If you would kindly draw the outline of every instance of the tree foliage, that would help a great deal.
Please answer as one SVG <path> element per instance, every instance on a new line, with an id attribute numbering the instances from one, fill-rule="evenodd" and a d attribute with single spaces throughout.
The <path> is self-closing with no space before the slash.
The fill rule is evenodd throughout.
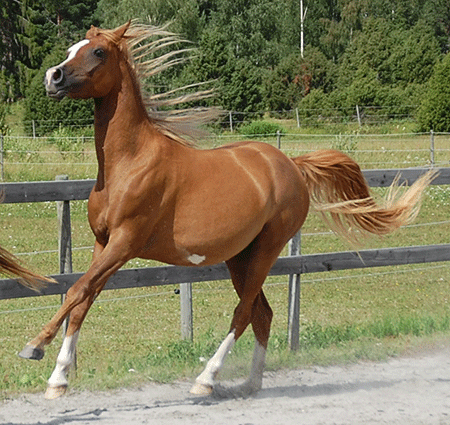
<path id="1" fill-rule="evenodd" d="M 68 101 L 45 104 L 40 73 L 45 66 L 55 64 L 50 59 L 82 37 L 91 24 L 112 28 L 134 18 L 151 21 L 156 24 L 171 22 L 171 29 L 197 45 L 196 56 L 181 69 L 153 82 L 157 90 L 168 90 L 180 84 L 213 80 L 218 94 L 212 102 L 232 111 L 285 110 L 311 105 L 320 108 L 353 108 L 357 105 L 381 105 L 418 104 L 430 77 L 436 79 L 436 63 L 441 63 L 450 45 L 450 10 L 447 0 L 305 0 L 304 5 L 308 8 L 304 25 L 305 55 L 300 53 L 300 13 L 298 0 L 143 0 L 84 0 L 75 3 L 70 0 L 25 0 L 3 2 L 0 6 L 2 21 L 0 28 L 0 101 L 12 101 L 26 96 L 26 120 L 40 119 L 45 109 L 50 119 L 60 119 L 56 109 L 64 110 L 65 118 L 84 116 L 88 110 L 85 105 L 74 106 Z"/>
<path id="2" fill-rule="evenodd" d="M 433 73 L 427 84 L 427 89 L 424 94 L 422 103 L 418 113 L 418 123 L 421 131 L 427 131 L 432 130 L 440 132 L 450 132 L 450 54 L 447 54 L 441 62 L 437 63 L 434 68 Z"/>

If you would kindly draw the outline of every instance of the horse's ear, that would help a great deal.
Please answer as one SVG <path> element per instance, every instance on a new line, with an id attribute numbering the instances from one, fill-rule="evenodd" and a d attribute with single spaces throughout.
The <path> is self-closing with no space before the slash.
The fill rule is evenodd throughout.
<path id="1" fill-rule="evenodd" d="M 131 24 L 131 20 L 128 21 L 128 22 L 119 27 L 114 30 L 114 33 L 118 38 L 119 39 L 123 38 L 126 32 L 130 26 Z"/>
<path id="2" fill-rule="evenodd" d="M 93 25 L 91 25 L 90 29 L 87 31 L 86 36 L 87 38 L 96 36 L 97 34 L 98 36 L 99 29 Z"/>

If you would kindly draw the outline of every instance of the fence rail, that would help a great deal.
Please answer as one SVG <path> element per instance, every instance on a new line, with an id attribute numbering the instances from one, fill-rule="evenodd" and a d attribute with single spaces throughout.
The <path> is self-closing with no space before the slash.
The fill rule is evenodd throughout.
<path id="1" fill-rule="evenodd" d="M 269 275 L 283 275 L 298 276 L 302 274 L 339 270 L 446 261 L 450 261 L 450 244 L 433 245 L 367 250 L 356 252 L 350 251 L 321 254 L 297 255 L 278 258 Z M 225 264 L 221 263 L 213 266 L 195 267 L 166 266 L 120 270 L 110 278 L 104 289 L 118 289 L 188 283 L 229 279 L 229 274 Z M 70 201 L 87 199 L 96 180 L 57 180 L 48 182 L 4 183 L 0 187 L 4 194 L 4 203 L 44 202 L 53 201 L 69 206 Z M 50 284 L 39 293 L 23 286 L 13 279 L 0 279 L 0 299 L 24 298 L 24 297 L 65 294 L 70 287 L 84 273 L 67 273 L 61 268 L 62 274 L 54 275 L 57 284 Z M 385 187 L 390 185 L 396 176 L 400 174 L 400 181 L 407 181 L 409 185 L 429 169 L 417 168 L 415 169 L 401 169 L 367 170 L 363 172 L 370 187 Z M 288 317 L 290 331 L 294 336 L 290 335 L 291 348 L 298 347 L 298 338 L 299 308 L 288 308 L 295 312 L 295 317 Z M 431 184 L 440 185 L 450 184 L 450 168 L 440 168 L 438 177 Z M 192 320 L 192 305 L 187 310 L 185 306 L 181 309 L 186 311 L 190 319 L 182 318 L 183 324 Z M 60 242 L 60 251 L 66 251 L 68 240 Z M 298 295 L 296 299 L 288 301 L 298 303 L 300 294 L 299 290 L 292 292 Z M 192 330 L 187 330 L 181 334 L 192 336 Z M 66 223 L 70 226 L 70 220 L 65 220 Z M 65 233 L 70 235 L 70 228 Z"/>
<path id="2" fill-rule="evenodd" d="M 416 246 L 363 250 L 358 252 L 352 251 L 280 257 L 271 269 L 269 276 L 315 273 L 342 270 L 436 262 L 450 261 L 450 244 L 438 244 L 440 245 Z M 116 272 L 109 280 L 105 286 L 105 290 L 121 289 L 178 284 L 189 282 L 199 282 L 231 279 L 225 263 L 215 265 L 199 267 L 167 266 L 144 268 L 126 269 Z M 58 283 L 50 283 L 39 292 L 21 285 L 15 279 L 6 279 L 0 280 L 0 299 L 7 299 L 64 294 L 85 273 L 71 273 L 52 275 Z"/>
<path id="3" fill-rule="evenodd" d="M 37 202 L 87 200 L 96 180 L 92 179 L 86 179 L 84 180 L 63 180 L 36 182 L 26 182 L 4 183 L 0 184 L 0 190 L 2 190 L 4 196 L 3 203 L 16 203 Z M 409 186 L 421 175 L 428 171 L 428 168 L 409 168 L 407 169 L 388 169 L 364 170 L 363 173 L 370 187 L 387 187 L 391 185 L 396 176 L 400 174 L 400 182 L 407 182 Z M 450 167 L 438 168 L 439 174 L 433 182 L 434 185 L 443 185 L 450 184 Z"/>

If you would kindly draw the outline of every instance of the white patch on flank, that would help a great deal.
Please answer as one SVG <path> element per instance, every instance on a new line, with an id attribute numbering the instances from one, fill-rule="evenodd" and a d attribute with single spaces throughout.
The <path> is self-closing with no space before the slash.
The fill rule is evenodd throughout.
<path id="1" fill-rule="evenodd" d="M 186 259 L 190 262 L 195 265 L 198 265 L 205 261 L 206 257 L 207 256 L 201 256 L 196 254 L 192 254 Z"/>
<path id="2" fill-rule="evenodd" d="M 63 342 L 62 347 L 58 356 L 56 366 L 48 382 L 49 386 L 55 387 L 60 386 L 67 386 L 68 383 L 67 378 L 67 373 L 70 367 L 74 360 L 76 346 L 79 334 L 79 330 L 71 336 L 65 337 Z"/>
<path id="3" fill-rule="evenodd" d="M 46 76 L 47 84 L 50 84 L 52 75 L 53 75 L 55 69 L 64 65 L 75 57 L 78 52 L 83 46 L 87 45 L 90 41 L 86 39 L 83 40 L 70 47 L 67 51 L 68 53 L 68 57 L 63 62 L 58 65 L 54 67 L 49 69 L 46 73 Z"/>

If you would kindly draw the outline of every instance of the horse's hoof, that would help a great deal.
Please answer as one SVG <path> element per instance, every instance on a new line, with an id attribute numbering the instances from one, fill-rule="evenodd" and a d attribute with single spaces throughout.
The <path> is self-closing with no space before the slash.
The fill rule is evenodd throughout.
<path id="1" fill-rule="evenodd" d="M 27 344 L 23 350 L 19 353 L 19 357 L 26 359 L 41 360 L 44 356 L 45 353 L 43 349 L 36 347 Z"/>
<path id="2" fill-rule="evenodd" d="M 213 387 L 211 385 L 203 384 L 196 382 L 193 386 L 190 391 L 191 394 L 205 396 L 211 395 L 213 391 Z"/>
<path id="3" fill-rule="evenodd" d="M 45 395 L 45 399 L 50 400 L 56 399 L 62 396 L 66 393 L 67 388 L 66 384 L 61 386 L 53 387 L 49 386 L 46 391 Z"/>

